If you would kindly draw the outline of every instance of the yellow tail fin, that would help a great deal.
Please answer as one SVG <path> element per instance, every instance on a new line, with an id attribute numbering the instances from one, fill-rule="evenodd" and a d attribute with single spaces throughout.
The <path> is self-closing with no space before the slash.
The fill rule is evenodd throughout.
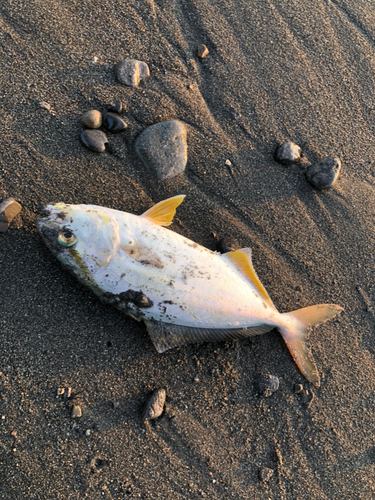
<path id="1" fill-rule="evenodd" d="M 319 374 L 308 347 L 308 332 L 310 327 L 318 325 L 336 316 L 343 308 L 337 305 L 331 304 L 320 304 L 293 311 L 284 315 L 291 317 L 290 327 L 283 327 L 279 329 L 293 358 L 303 375 L 312 383 L 319 387 L 320 383 Z"/>

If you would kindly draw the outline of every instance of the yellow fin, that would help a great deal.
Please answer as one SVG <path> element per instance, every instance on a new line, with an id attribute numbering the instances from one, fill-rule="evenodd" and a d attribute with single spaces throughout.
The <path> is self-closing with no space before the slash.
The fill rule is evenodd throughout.
<path id="1" fill-rule="evenodd" d="M 266 300 L 268 304 L 275 308 L 274 304 L 268 294 L 258 277 L 253 266 L 251 258 L 251 248 L 245 248 L 238 250 L 232 251 L 225 254 L 224 253 L 224 257 L 229 259 L 237 268 L 240 271 L 249 279 L 256 288 L 262 297 Z"/>
<path id="2" fill-rule="evenodd" d="M 164 200 L 156 204 L 140 216 L 146 218 L 158 225 L 164 226 L 168 226 L 172 224 L 174 216 L 176 212 L 176 208 L 181 204 L 185 197 L 185 195 L 180 195 Z"/>

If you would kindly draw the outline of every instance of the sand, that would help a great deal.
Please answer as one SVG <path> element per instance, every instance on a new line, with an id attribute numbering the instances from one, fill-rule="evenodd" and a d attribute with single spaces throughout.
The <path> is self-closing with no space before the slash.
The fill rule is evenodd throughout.
<path id="1" fill-rule="evenodd" d="M 70 1 L 45 0 L 34 2 L 15 0 L 0 5 L 0 119 L 0 200 L 13 196 L 24 206 L 22 212 L 0 239 L 0 499 L 262 499 L 369 499 L 375 495 L 374 365 L 375 121 L 374 73 L 375 7 L 371 1 L 166 0 Z M 239 247 L 252 247 L 255 268 L 278 309 L 283 312 L 318 303 L 337 303 L 345 308 L 343 315 L 311 331 L 311 348 L 321 376 L 321 388 L 315 388 L 300 375 L 278 331 L 241 341 L 180 347 L 160 355 L 153 348 L 144 326 L 105 305 L 66 273 L 41 241 L 34 224 L 38 205 L 56 201 L 97 204 L 139 214 L 161 199 L 186 193 L 172 229 L 214 250 L 215 235 L 233 239 Z M 134 140 L 148 125 L 170 119 L 182 120 L 188 127 L 188 163 L 185 173 L 165 182 L 153 180 L 134 152 Z M 79 142 L 81 114 L 90 109 L 103 110 L 113 99 L 123 100 L 128 128 L 123 134 L 109 136 L 110 148 L 100 156 L 85 149 Z M 328 156 L 339 156 L 343 166 L 337 185 L 327 193 L 316 190 L 305 180 L 305 166 Z M 121 85 L 114 77 L 114 65 L 123 58 L 134 58 L 148 63 L 152 75 L 135 89 Z M 167 400 L 164 415 L 146 427 L 139 421 L 142 409 L 153 389 L 166 388 Z M 275 147 L 288 139 L 301 146 L 306 163 L 285 167 L 273 161 Z M 253 383 L 260 371 L 280 378 L 280 389 L 269 398 L 258 396 Z M 265 484 L 257 478 L 261 467 L 272 468 L 274 475 Z M 210 55 L 199 61 L 195 51 L 204 42 Z M 73 398 L 55 397 L 58 388 L 71 388 Z M 72 405 L 81 405 L 82 418 L 71 419 Z M 294 394 L 294 384 L 303 384 L 303 394 Z M 50 112 L 38 105 L 42 100 L 51 105 Z"/>

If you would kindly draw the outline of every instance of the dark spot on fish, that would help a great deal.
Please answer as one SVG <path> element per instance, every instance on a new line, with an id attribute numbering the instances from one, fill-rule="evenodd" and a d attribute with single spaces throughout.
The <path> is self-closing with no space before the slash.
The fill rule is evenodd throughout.
<path id="1" fill-rule="evenodd" d="M 162 263 L 152 260 L 144 259 L 139 261 L 141 264 L 155 267 L 161 269 L 164 267 Z"/>
<path id="2" fill-rule="evenodd" d="M 172 300 L 165 300 L 160 303 L 173 304 L 174 304 L 174 301 Z"/>
<path id="3" fill-rule="evenodd" d="M 134 249 L 130 250 L 129 254 L 132 255 L 134 254 L 134 250 L 132 250 Z"/>
<path id="4" fill-rule="evenodd" d="M 168 287 L 169 286 L 173 287 L 174 285 L 174 281 L 172 280 L 168 283 Z"/>
<path id="5" fill-rule="evenodd" d="M 67 214 L 63 212 L 61 212 L 57 214 L 57 218 L 64 220 L 67 216 Z"/>
<path id="6" fill-rule="evenodd" d="M 122 273 L 120 277 L 121 279 L 125 277 L 125 273 Z"/>
<path id="7" fill-rule="evenodd" d="M 136 292 L 138 291 L 130 290 L 130 289 L 125 292 L 121 292 L 119 295 L 121 301 L 130 302 L 131 302 L 138 307 L 143 308 L 148 308 L 153 306 L 154 305 L 153 301 L 146 296 L 142 291 Z"/>

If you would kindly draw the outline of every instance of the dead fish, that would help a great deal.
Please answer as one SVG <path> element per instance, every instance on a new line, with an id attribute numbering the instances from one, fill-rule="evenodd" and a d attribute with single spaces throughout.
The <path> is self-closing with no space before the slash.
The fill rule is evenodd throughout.
<path id="1" fill-rule="evenodd" d="M 247 248 L 222 254 L 212 251 L 164 227 L 171 224 L 177 208 L 185 197 L 181 195 L 159 202 L 140 216 L 92 205 L 69 205 L 62 203 L 45 206 L 48 216 L 37 221 L 37 227 L 45 242 L 61 263 L 105 302 L 114 306 L 135 319 L 144 321 L 156 350 L 161 353 L 173 347 L 196 342 L 213 342 L 246 337 L 267 332 L 275 328 L 279 330 L 299 369 L 310 382 L 319 385 L 319 375 L 308 348 L 308 329 L 329 319 L 343 310 L 339 305 L 323 304 L 308 307 L 287 313 L 279 313 L 255 272 L 251 258 L 251 250 Z"/>

